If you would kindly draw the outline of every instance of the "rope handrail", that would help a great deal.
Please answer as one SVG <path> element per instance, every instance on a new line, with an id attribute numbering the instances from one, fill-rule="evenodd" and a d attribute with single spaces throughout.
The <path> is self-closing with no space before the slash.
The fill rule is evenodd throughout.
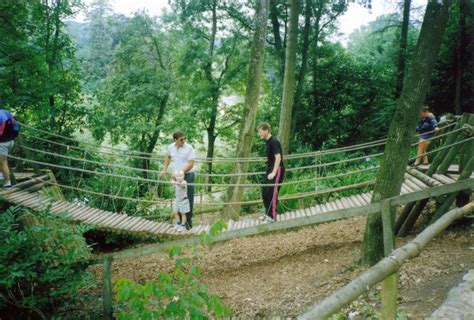
<path id="1" fill-rule="evenodd" d="M 320 195 L 364 187 L 375 184 L 375 179 L 366 181 L 341 187 L 328 188 L 309 192 L 286 195 L 278 198 L 280 200 L 290 200 L 306 198 L 312 196 Z M 96 195 L 124 200 L 142 203 L 165 205 L 170 205 L 174 200 L 150 200 L 121 196 L 98 192 L 81 188 L 64 185 L 51 181 L 45 181 L 45 183 L 55 186 L 79 191 L 82 192 Z M 260 200 L 253 200 L 234 202 L 210 202 L 206 203 L 202 202 L 193 204 L 196 206 L 214 206 L 237 205 L 253 205 L 260 204 L 263 202 Z"/>
<path id="2" fill-rule="evenodd" d="M 88 163 L 115 168 L 143 172 L 160 174 L 162 172 L 158 170 L 149 169 L 145 169 L 123 165 L 109 163 L 96 161 L 82 158 L 78 158 L 34 148 L 29 147 L 19 144 L 16 145 L 19 147 L 28 150 L 41 153 L 52 156 L 75 161 L 80 162 Z M 287 172 L 290 172 L 307 169 L 320 168 L 332 166 L 338 164 L 347 163 L 366 159 L 370 157 L 380 157 L 383 153 L 378 154 L 370 155 L 347 159 L 321 164 L 310 165 L 291 168 L 286 169 Z M 264 171 L 260 171 L 258 172 L 230 173 L 216 174 L 199 173 L 199 176 L 208 177 L 223 177 L 242 176 L 263 175 L 267 173 Z M 229 184 L 221 184 L 227 186 Z"/>
<path id="3" fill-rule="evenodd" d="M 285 158 L 289 160 L 322 155 L 346 151 L 347 150 L 353 151 L 359 148 L 366 148 L 372 145 L 380 145 L 387 140 L 385 139 L 355 145 L 346 147 L 331 149 L 324 151 L 318 151 L 299 154 L 294 154 L 286 155 Z M 200 162 L 246 162 L 265 161 L 266 157 L 252 157 L 248 158 L 196 158 Z M 77 142 L 75 139 L 68 137 L 52 133 L 21 123 L 20 124 L 25 127 L 51 136 L 55 136 L 67 140 Z M 124 152 L 126 153 L 137 154 L 133 157 L 139 157 L 138 155 L 148 155 L 148 157 L 140 157 L 145 159 L 153 159 L 153 155 L 158 156 L 160 159 L 164 157 L 163 155 L 157 155 L 153 153 L 148 153 L 131 150 Z M 98 146 L 97 144 L 86 142 L 81 142 L 84 144 L 93 146 L 97 148 L 101 148 L 118 151 L 123 154 L 124 150 L 107 146 Z M 443 130 L 457 124 L 454 122 L 441 128 Z M 436 132 L 434 130 L 429 132 L 423 133 L 423 134 Z M 419 137 L 420 133 L 414 136 Z M 48 139 L 40 138 L 46 140 Z"/>
<path id="4" fill-rule="evenodd" d="M 80 172 L 98 175 L 118 178 L 128 180 L 151 183 L 160 184 L 173 184 L 173 181 L 163 180 L 158 180 L 127 175 L 110 173 L 98 171 L 94 171 L 86 169 L 54 164 L 18 157 L 12 155 L 8 155 L 7 157 L 19 161 L 24 161 L 30 163 L 44 166 L 48 166 L 60 169 Z M 229 186 L 240 187 L 253 187 L 274 186 L 274 184 L 250 183 L 232 183 L 234 184 L 226 183 L 188 183 L 189 186 L 224 186 L 231 187 Z M 301 182 L 300 181 L 290 181 L 279 184 L 282 185 L 296 184 Z M 307 179 L 308 182 L 313 181 L 324 180 L 325 177 L 315 177 L 317 178 Z M 336 161 L 338 162 L 331 163 L 331 165 L 346 162 L 344 161 Z M 355 173 L 354 172 L 349 172 L 344 174 L 350 175 Z M 355 158 L 352 160 L 359 160 L 362 158 Z M 322 165 L 316 165 L 319 166 L 324 166 Z"/>
<path id="5" fill-rule="evenodd" d="M 73 157 L 68 156 L 56 153 L 34 148 L 28 147 L 23 145 L 17 144 L 19 147 L 24 148 L 31 151 L 38 152 L 56 157 L 58 157 L 75 161 L 88 163 L 115 168 L 123 169 L 142 172 L 153 173 L 159 174 L 162 172 L 158 170 L 140 168 L 123 165 L 113 164 L 86 159 Z M 303 166 L 292 168 L 287 168 L 286 171 L 290 172 L 308 169 L 312 169 L 332 166 L 332 165 L 351 162 L 366 159 L 370 157 L 379 157 L 384 153 L 378 153 L 380 154 L 369 155 L 337 161 L 332 162 L 323 164 L 317 164 L 313 165 Z M 260 171 L 258 172 L 228 173 L 210 173 L 199 173 L 199 176 L 208 177 L 222 177 L 243 176 L 262 175 L 266 173 L 265 171 Z M 447 135 L 452 134 L 461 130 L 465 130 L 462 128 L 461 128 L 442 134 L 440 134 L 432 139 L 439 138 Z M 417 145 L 419 143 L 415 143 L 411 145 L 413 146 Z"/>
<path id="6" fill-rule="evenodd" d="M 116 168 L 129 170 L 143 172 L 160 174 L 162 172 L 158 170 L 144 169 L 122 165 L 100 162 L 92 160 L 72 157 L 39 149 L 31 148 L 23 145 L 17 144 L 20 148 L 53 156 L 65 159 L 94 164 L 102 166 L 107 166 L 112 168 Z M 263 171 L 261 172 L 250 172 L 239 174 L 213 174 L 212 176 L 216 177 L 235 176 L 240 176 L 261 175 L 267 173 Z M 364 159 L 369 156 L 364 156 L 366 157 L 361 157 L 343 160 L 325 164 L 318 164 L 321 166 L 328 166 L 352 161 Z M 342 174 L 337 177 L 340 177 L 356 173 L 375 170 L 379 166 L 357 171 L 353 171 Z M 326 179 L 326 177 L 320 177 L 304 180 L 297 180 L 300 182 L 308 182 L 322 180 Z M 198 176 L 208 177 L 210 175 L 205 173 Z M 286 182 L 281 185 L 296 183 L 297 182 Z M 295 169 L 305 168 L 303 167 L 296 167 Z M 223 185 L 228 186 L 228 184 L 220 184 Z M 287 171 L 291 171 L 291 169 L 287 169 Z M 267 185 L 272 187 L 272 184 Z M 128 177 L 128 175 L 123 175 Z"/>
<path id="7" fill-rule="evenodd" d="M 166 184 L 172 184 L 172 181 L 155 180 L 146 178 L 129 176 L 116 174 L 107 173 L 98 171 L 94 171 L 80 168 L 76 168 L 72 167 L 48 163 L 9 155 L 7 157 L 20 161 L 23 161 L 39 165 L 55 167 L 60 169 L 69 170 L 99 175 L 119 178 L 123 179 L 127 179 L 136 181 L 157 183 Z M 231 184 L 205 183 L 190 183 L 187 185 L 194 186 L 224 186 L 245 187 L 268 186 L 274 186 L 274 184 L 241 184 L 237 183 Z M 448 146 L 441 147 L 431 151 L 425 153 L 424 155 L 431 154 L 432 152 L 436 152 L 474 139 L 474 137 L 470 137 Z M 334 162 L 332 164 L 347 162 L 346 160 Z M 360 160 L 361 158 L 365 159 L 367 157 L 358 157 L 350 160 L 354 160 L 356 159 Z M 289 182 L 285 182 L 281 185 L 287 184 Z M 314 165 L 317 167 L 322 165 Z M 409 160 L 416 159 L 415 157 Z M 383 154 L 377 154 L 382 156 Z"/>
<path id="8" fill-rule="evenodd" d="M 309 153 L 290 155 L 285 156 L 285 160 L 290 160 L 335 154 L 342 152 L 347 152 L 360 150 L 380 146 L 385 144 L 385 142 L 380 142 L 381 140 L 352 146 L 344 147 L 322 151 L 317 151 Z M 56 145 L 70 149 L 80 150 L 86 152 L 97 153 L 112 156 L 124 156 L 124 151 L 119 149 L 112 149 L 118 152 L 117 153 L 107 152 L 100 150 L 96 150 L 65 144 L 26 133 L 21 133 L 24 135 L 33 138 L 33 139 Z M 253 158 L 241 158 L 241 161 L 237 158 L 211 158 L 196 158 L 197 162 L 207 163 L 211 162 L 216 163 L 225 163 L 235 159 L 238 162 L 265 162 L 267 157 L 255 157 Z M 126 157 L 133 159 L 150 160 L 155 160 L 162 161 L 163 159 L 155 157 L 149 157 L 137 155 L 126 154 Z M 107 148 L 104 146 L 82 142 L 81 143 L 92 145 L 99 149 L 102 148 Z M 74 140 L 75 142 L 79 141 Z"/>

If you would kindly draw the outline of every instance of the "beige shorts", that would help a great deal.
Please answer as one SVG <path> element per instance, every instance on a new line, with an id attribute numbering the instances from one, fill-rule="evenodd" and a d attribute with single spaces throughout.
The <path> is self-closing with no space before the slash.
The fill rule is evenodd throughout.
<path id="1" fill-rule="evenodd" d="M 176 212 L 184 214 L 190 212 L 190 204 L 188 199 L 187 198 L 180 201 L 175 201 L 173 204 L 173 211 Z"/>
<path id="2" fill-rule="evenodd" d="M 1 156 L 5 157 L 9 155 L 14 145 L 14 140 L 10 140 L 12 141 L 2 142 L 0 142 L 0 156 Z"/>

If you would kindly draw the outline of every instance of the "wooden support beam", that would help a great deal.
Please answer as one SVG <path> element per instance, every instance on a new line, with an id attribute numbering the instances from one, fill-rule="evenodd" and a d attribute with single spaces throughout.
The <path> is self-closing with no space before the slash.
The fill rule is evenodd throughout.
<path id="1" fill-rule="evenodd" d="M 403 224 L 406 220 L 414 206 L 415 206 L 416 202 L 412 202 L 405 205 L 402 212 L 397 220 L 395 224 L 394 230 L 395 234 L 399 234 L 398 233 Z"/>
<path id="2" fill-rule="evenodd" d="M 434 173 L 435 173 L 437 169 L 441 163 L 445 158 L 446 155 L 450 149 L 448 147 L 447 149 L 443 149 L 437 152 L 436 156 L 435 157 L 431 162 L 430 166 L 427 171 L 427 175 L 430 176 Z M 443 146 L 449 146 L 453 144 L 459 136 L 460 132 L 456 132 L 447 136 L 447 137 Z M 453 130 L 453 131 L 458 129 L 462 127 L 463 121 L 463 119 L 460 119 L 455 126 Z"/>
<path id="3" fill-rule="evenodd" d="M 473 157 L 474 153 L 474 140 L 463 144 L 461 149 L 459 163 L 459 172 L 463 171 L 469 160 Z M 471 193 L 469 189 L 469 191 L 463 191 L 459 193 L 456 199 L 456 206 L 461 207 L 468 203 L 470 198 Z M 474 114 L 467 114 L 467 118 L 466 122 L 469 126 L 474 127 Z M 470 134 L 472 137 L 472 130 Z"/>
<path id="4" fill-rule="evenodd" d="M 397 285 L 397 274 L 395 273 L 388 277 L 383 281 L 382 286 L 381 301 L 382 299 L 382 310 L 381 315 L 384 320 L 396 320 Z M 384 254 L 387 258 L 391 254 L 395 246 L 393 224 L 394 213 L 389 200 L 381 200 L 381 212 L 383 228 L 384 250 Z"/>
<path id="5" fill-rule="evenodd" d="M 412 168 L 408 167 L 407 170 L 408 173 L 413 176 L 425 183 L 427 185 L 431 187 L 438 186 L 442 185 L 443 184 L 435 179 L 434 179 L 427 175 L 422 172 Z"/>
<path id="6" fill-rule="evenodd" d="M 456 190 L 456 191 L 448 195 L 444 202 L 441 205 L 435 212 L 431 220 L 430 219 L 430 224 L 433 223 L 449 210 L 450 207 L 454 201 L 461 190 Z M 468 177 L 472 176 L 471 175 L 474 168 L 474 158 L 471 158 L 460 175 L 458 179 L 458 182 L 469 180 L 474 180 Z M 474 187 L 472 184 L 470 190 Z"/>
<path id="7" fill-rule="evenodd" d="M 461 148 L 463 144 L 455 144 L 459 142 L 460 142 L 466 138 L 462 132 L 460 132 L 455 143 L 449 150 L 445 157 L 439 166 L 436 170 L 437 175 L 438 174 L 446 174 L 450 166 L 453 162 L 455 158 L 460 152 Z"/>
<path id="8" fill-rule="evenodd" d="M 402 237 L 403 237 L 407 236 L 411 229 L 412 229 L 418 218 L 421 214 L 427 203 L 429 199 L 422 199 L 424 200 L 417 201 L 416 204 L 411 211 L 401 226 L 397 233 L 397 236 Z"/>

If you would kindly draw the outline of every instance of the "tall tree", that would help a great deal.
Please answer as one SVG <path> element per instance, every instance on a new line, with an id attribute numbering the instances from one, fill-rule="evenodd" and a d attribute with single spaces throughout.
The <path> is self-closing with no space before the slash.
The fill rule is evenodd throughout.
<path id="1" fill-rule="evenodd" d="M 397 79 L 396 90 L 396 98 L 399 98 L 403 85 L 404 74 L 405 68 L 406 58 L 406 54 L 408 39 L 408 34 L 410 15 L 411 0 L 404 0 L 403 9 L 403 17 L 400 38 L 399 54 L 398 65 Z"/>
<path id="2" fill-rule="evenodd" d="M 448 17 L 448 10 L 452 1 L 446 0 L 441 1 L 429 0 L 426 10 L 417 46 L 415 55 L 404 83 L 400 98 L 393 116 L 388 135 L 388 139 L 375 186 L 372 201 L 375 202 L 398 195 L 400 191 L 409 155 L 413 132 L 418 116 L 419 111 L 425 99 L 430 83 L 431 76 L 438 54 Z M 384 256 L 382 224 L 380 211 L 368 216 L 362 248 L 362 263 L 374 264 Z"/>
<path id="3" fill-rule="evenodd" d="M 318 106 L 318 95 L 317 91 L 318 75 L 318 48 L 323 35 L 323 31 L 334 23 L 339 15 L 340 16 L 347 8 L 348 3 L 342 1 L 334 4 L 327 0 L 318 0 L 313 8 L 315 19 L 313 29 L 314 30 L 312 42 L 313 49 L 312 70 L 312 91 L 313 116 L 317 116 Z"/>
<path id="4" fill-rule="evenodd" d="M 297 124 L 307 118 L 307 110 L 303 111 L 300 110 L 304 99 L 312 104 L 311 112 L 313 116 L 311 118 L 315 118 L 320 110 L 320 104 L 318 100 L 318 94 L 316 93 L 318 85 L 318 59 L 321 54 L 319 48 L 320 44 L 335 26 L 337 19 L 347 8 L 349 2 L 343 1 L 319 0 L 306 0 L 304 7 L 305 16 L 303 29 L 300 33 L 302 38 L 301 44 L 298 48 L 302 61 L 298 63 L 299 67 L 296 77 L 296 87 L 294 95 L 291 121 L 291 127 L 290 132 L 295 133 Z M 310 90 L 306 90 L 311 94 L 307 96 L 304 91 L 306 82 L 308 78 L 308 67 L 310 67 L 312 81 Z M 290 136 L 295 136 L 291 133 Z"/>
<path id="5" fill-rule="evenodd" d="M 40 122 L 43 128 L 58 132 L 67 133 L 72 132 L 74 126 L 81 123 L 84 115 L 84 110 L 80 104 L 80 81 L 79 70 L 75 57 L 75 50 L 70 37 L 65 31 L 64 20 L 74 15 L 79 9 L 79 2 L 71 0 L 61 0 L 49 1 L 2 1 L 0 18 L 2 31 L 0 61 L 0 80 L 5 86 L 0 90 L 3 102 L 11 107 L 19 109 L 24 116 L 31 116 L 30 123 Z M 34 113 L 27 113 L 26 109 L 34 110 Z"/>
<path id="6" fill-rule="evenodd" d="M 91 115 L 92 130 L 96 138 L 103 139 L 107 133 L 111 136 L 113 142 L 127 142 L 135 150 L 149 154 L 153 152 L 163 128 L 164 117 L 169 105 L 170 93 L 174 84 L 176 71 L 173 67 L 179 59 L 179 54 L 177 36 L 171 33 L 165 34 L 161 32 L 162 26 L 158 25 L 155 20 L 144 13 L 135 15 L 123 29 L 121 33 L 121 41 L 114 53 L 114 57 L 111 67 L 111 74 L 106 78 L 103 91 L 99 95 L 99 104 Z M 141 161 L 143 169 L 149 169 L 151 154 Z M 148 177 L 147 171 L 143 170 L 143 176 Z"/>
<path id="7" fill-rule="evenodd" d="M 203 1 L 187 0 L 185 1 L 172 1 L 172 7 L 177 15 L 178 23 L 189 42 L 188 50 L 183 61 L 183 69 L 191 82 L 188 89 L 191 93 L 189 103 L 195 107 L 195 111 L 207 134 L 207 158 L 214 158 L 215 146 L 217 137 L 237 124 L 237 121 L 225 121 L 219 114 L 220 99 L 223 94 L 240 75 L 245 62 L 242 57 L 240 48 L 244 39 L 240 16 L 236 14 L 243 5 L 236 2 L 228 2 L 220 0 L 209 0 Z M 213 161 L 207 163 L 207 173 L 212 173 Z"/>
<path id="8" fill-rule="evenodd" d="M 284 10 L 286 13 L 286 5 L 282 5 L 281 0 L 270 0 L 270 19 L 272 26 L 273 44 L 276 54 L 278 67 L 277 69 L 282 79 L 284 74 L 285 58 L 285 47 L 286 31 L 287 27 L 286 23 L 286 15 L 284 18 L 284 33 L 282 37 L 281 32 L 281 26 L 279 17 L 282 15 Z"/>
<path id="9" fill-rule="evenodd" d="M 255 7 L 255 22 L 253 39 L 251 49 L 250 59 L 246 89 L 244 110 L 242 116 L 242 120 L 240 128 L 239 140 L 236 153 L 238 158 L 248 157 L 250 155 L 255 131 L 255 125 L 260 93 L 261 81 L 264 57 L 269 6 L 269 0 L 256 0 Z M 244 190 L 242 187 L 229 187 L 228 192 L 228 200 L 231 202 L 239 202 L 242 198 Z M 229 204 L 224 209 L 224 217 L 237 219 L 241 208 L 240 204 Z M 248 162 L 234 162 L 233 173 L 239 174 L 247 171 Z M 239 184 L 245 182 L 245 176 L 234 176 L 231 180 L 231 184 Z"/>
<path id="10" fill-rule="evenodd" d="M 99 91 L 106 74 L 106 66 L 112 61 L 112 38 L 111 29 L 109 25 L 108 18 L 111 13 L 110 0 L 94 0 L 90 5 L 86 15 L 89 28 L 89 36 L 87 46 L 87 52 L 85 53 L 84 70 L 85 81 L 86 87 L 93 91 Z"/>
<path id="11" fill-rule="evenodd" d="M 294 103 L 295 75 L 298 29 L 298 25 L 299 9 L 300 5 L 299 0 L 289 0 L 290 12 L 289 30 L 287 40 L 284 77 L 282 93 L 282 99 L 279 126 L 279 139 L 282 147 L 282 151 L 284 154 L 288 153 L 292 119 L 292 111 Z"/>
<path id="12" fill-rule="evenodd" d="M 467 103 L 474 101 L 474 90 L 472 85 L 474 76 L 474 72 L 470 66 L 474 64 L 474 53 L 469 58 L 469 51 L 474 52 L 474 46 L 472 43 L 472 39 L 474 39 L 474 24 L 473 20 L 474 16 L 474 4 L 472 1 L 460 0 L 458 1 L 459 7 L 459 36 L 455 50 L 456 50 L 455 67 L 456 65 L 455 80 L 454 110 L 456 114 L 460 114 L 464 111 L 462 110 L 469 111 L 469 109 L 464 107 Z M 471 36 L 469 30 L 469 29 L 471 29 Z"/>
<path id="13" fill-rule="evenodd" d="M 293 109 L 297 113 L 302 103 L 302 97 L 304 85 L 304 82 L 307 70 L 308 62 L 308 53 L 310 44 L 311 28 L 312 6 L 312 0 L 305 0 L 304 16 L 305 16 L 302 36 L 301 59 L 301 65 L 298 71 L 296 78 L 296 87 L 295 91 Z M 297 116 L 292 113 L 291 124 L 291 133 L 294 133 L 295 131 Z"/>

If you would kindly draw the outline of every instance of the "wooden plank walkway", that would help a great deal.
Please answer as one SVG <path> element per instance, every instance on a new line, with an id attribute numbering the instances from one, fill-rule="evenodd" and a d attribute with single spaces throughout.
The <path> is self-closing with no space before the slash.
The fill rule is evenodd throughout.
<path id="1" fill-rule="evenodd" d="M 48 185 L 44 182 L 51 178 L 47 175 L 25 175 L 25 180 L 19 183 L 13 188 L 0 191 L 0 197 L 6 201 L 36 210 L 43 210 L 47 205 L 51 205 L 51 213 L 65 217 L 71 221 L 84 223 L 100 228 L 112 231 L 156 235 L 170 235 L 174 236 L 187 235 L 196 235 L 206 232 L 210 229 L 210 225 L 195 225 L 191 231 L 176 230 L 172 224 L 148 220 L 140 217 L 134 217 L 119 213 L 110 212 L 65 201 L 54 200 L 38 193 L 37 185 Z M 277 216 L 277 223 L 299 218 L 313 216 L 342 209 L 346 209 L 368 205 L 371 200 L 371 192 L 367 192 L 333 200 L 322 204 L 318 204 L 312 207 L 293 210 Z M 409 169 L 405 175 L 405 179 L 402 187 L 401 194 L 407 194 L 438 185 L 446 185 L 456 181 L 458 175 L 451 173 L 444 175 L 434 175 L 430 178 L 419 171 L 414 169 Z M 263 223 L 258 219 L 243 218 L 238 221 L 229 220 L 226 232 L 256 227 Z M 31 192 L 27 190 L 36 190 Z"/>

